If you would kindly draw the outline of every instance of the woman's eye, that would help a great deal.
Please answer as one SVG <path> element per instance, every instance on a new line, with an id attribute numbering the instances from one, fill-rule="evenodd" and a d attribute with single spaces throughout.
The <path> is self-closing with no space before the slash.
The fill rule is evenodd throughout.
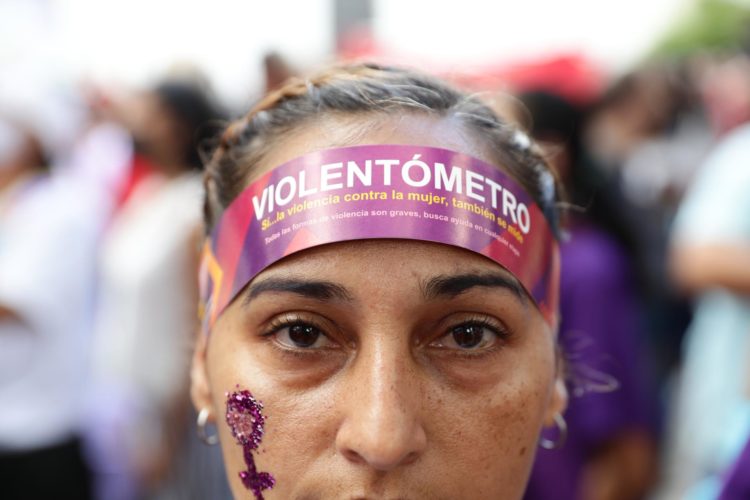
<path id="1" fill-rule="evenodd" d="M 492 347 L 502 336 L 493 328 L 487 325 L 475 323 L 466 323 L 454 327 L 445 335 L 432 344 L 439 347 L 466 350 L 479 350 Z"/>
<path id="2" fill-rule="evenodd" d="M 451 333 L 453 341 L 460 347 L 466 349 L 474 348 L 481 344 L 485 337 L 488 333 L 485 327 L 478 325 L 462 325 L 453 329 Z"/>
<path id="3" fill-rule="evenodd" d="M 278 329 L 275 333 L 276 340 L 285 347 L 299 349 L 310 349 L 323 348 L 333 344 L 319 328 L 309 324 L 301 323 L 286 326 Z"/>

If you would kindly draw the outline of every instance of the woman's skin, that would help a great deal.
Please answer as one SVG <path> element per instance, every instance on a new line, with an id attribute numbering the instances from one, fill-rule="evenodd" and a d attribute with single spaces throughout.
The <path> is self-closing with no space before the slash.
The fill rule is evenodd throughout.
<path id="1" fill-rule="evenodd" d="M 564 410 L 567 396 L 557 360 L 555 334 L 513 276 L 491 260 L 462 249 L 433 243 L 401 240 L 370 240 L 326 245 L 292 255 L 261 272 L 219 318 L 209 336 L 200 335 L 194 357 L 192 395 L 196 409 L 208 408 L 218 430 L 231 488 L 236 498 L 252 498 L 237 476 L 247 466 L 225 420 L 226 394 L 246 388 L 265 405 L 266 431 L 256 459 L 258 470 L 270 472 L 278 483 L 263 495 L 269 499 L 323 499 L 340 498 L 521 499 L 543 426 L 554 426 L 554 416 Z M 485 150 L 454 121 L 407 114 L 397 118 L 367 116 L 354 119 L 327 119 L 304 127 L 275 143 L 254 176 L 299 155 L 333 146 L 357 144 L 414 144 L 450 148 L 488 160 Z"/>

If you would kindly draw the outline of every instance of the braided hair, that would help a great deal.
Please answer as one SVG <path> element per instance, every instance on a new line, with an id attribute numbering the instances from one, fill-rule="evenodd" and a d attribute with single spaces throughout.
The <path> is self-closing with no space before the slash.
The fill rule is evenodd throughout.
<path id="1" fill-rule="evenodd" d="M 329 115 L 341 116 L 375 114 L 419 113 L 444 118 L 455 118 L 488 147 L 495 160 L 530 193 L 544 213 L 554 233 L 559 236 L 559 190 L 555 179 L 540 150 L 525 133 L 501 118 L 487 105 L 477 98 L 463 93 L 437 79 L 412 71 L 366 64 L 335 66 L 309 79 L 292 78 L 284 85 L 266 95 L 242 118 L 230 124 L 223 133 L 206 167 L 204 177 L 205 193 L 204 213 L 206 231 L 210 232 L 225 209 L 249 183 L 256 165 L 277 141 L 296 128 Z"/>

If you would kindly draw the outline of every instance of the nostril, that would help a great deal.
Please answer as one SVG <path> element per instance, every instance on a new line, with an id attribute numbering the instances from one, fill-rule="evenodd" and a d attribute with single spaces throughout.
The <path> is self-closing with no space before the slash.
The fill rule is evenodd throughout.
<path id="1" fill-rule="evenodd" d="M 420 454 L 417 450 L 404 453 L 405 450 L 393 449 L 386 447 L 374 447 L 367 449 L 360 449 L 358 452 L 356 447 L 348 448 L 341 451 L 347 460 L 353 464 L 366 465 L 380 471 L 386 471 L 414 463 L 419 458 Z"/>
<path id="2" fill-rule="evenodd" d="M 358 464 L 365 464 L 367 461 L 357 452 L 351 449 L 342 450 L 342 453 L 347 460 L 353 463 Z"/>
<path id="3" fill-rule="evenodd" d="M 419 458 L 420 454 L 416 452 L 411 452 L 401 461 L 401 465 L 409 465 L 413 463 Z"/>

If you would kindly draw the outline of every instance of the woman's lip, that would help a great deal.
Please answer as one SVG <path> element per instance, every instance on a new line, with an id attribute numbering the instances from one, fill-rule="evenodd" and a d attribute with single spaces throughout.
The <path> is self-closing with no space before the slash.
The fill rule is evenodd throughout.
<path id="1" fill-rule="evenodd" d="M 379 495 L 362 495 L 358 496 L 355 496 L 350 498 L 349 500 L 395 500 L 398 498 L 399 500 L 403 497 L 386 497 Z"/>
<path id="2" fill-rule="evenodd" d="M 377 494 L 371 494 L 363 494 L 347 497 L 347 500 L 408 500 L 408 497 L 404 496 L 396 495 L 396 496 Z"/>

